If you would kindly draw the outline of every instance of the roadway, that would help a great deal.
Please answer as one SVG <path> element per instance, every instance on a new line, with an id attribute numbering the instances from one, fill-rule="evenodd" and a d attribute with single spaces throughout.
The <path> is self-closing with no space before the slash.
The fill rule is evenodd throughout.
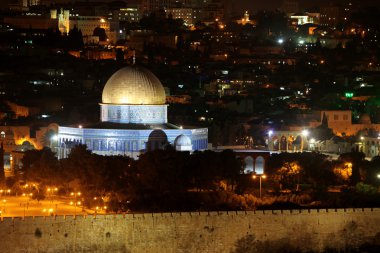
<path id="1" fill-rule="evenodd" d="M 1 217 L 10 217 L 37 216 L 64 215 L 76 215 L 93 214 L 95 210 L 85 209 L 80 205 L 76 206 L 70 203 L 68 200 L 62 199 L 40 200 L 42 201 L 32 200 L 27 197 L 17 196 L 2 196 L 0 199 L 0 205 Z"/>

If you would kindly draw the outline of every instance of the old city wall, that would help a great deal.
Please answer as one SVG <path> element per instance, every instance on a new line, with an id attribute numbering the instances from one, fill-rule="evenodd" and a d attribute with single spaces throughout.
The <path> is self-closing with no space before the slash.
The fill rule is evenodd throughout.
<path id="1" fill-rule="evenodd" d="M 380 209 L 331 209 L 327 210 L 303 210 L 240 212 L 212 212 L 168 213 L 84 216 L 29 217 L 21 218 L 3 218 L 0 224 L 0 252 L 138 252 L 184 252 L 276 252 L 308 251 L 319 252 L 329 249 L 358 249 L 367 244 L 373 245 L 380 244 Z"/>

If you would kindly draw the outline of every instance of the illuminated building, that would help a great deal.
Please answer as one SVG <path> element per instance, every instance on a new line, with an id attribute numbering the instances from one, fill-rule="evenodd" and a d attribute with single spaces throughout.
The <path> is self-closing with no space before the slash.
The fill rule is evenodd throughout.
<path id="1" fill-rule="evenodd" d="M 249 11 L 245 11 L 245 12 L 242 18 L 237 20 L 236 19 L 236 23 L 243 25 L 250 24 L 254 25 L 256 23 L 252 20 L 250 20 L 250 16 L 248 12 Z"/>
<path id="2" fill-rule="evenodd" d="M 345 18 L 344 8 L 340 6 L 332 5 L 331 6 L 327 6 L 321 7 L 320 12 L 320 25 L 326 27 L 334 28 L 335 29 L 337 25 L 345 22 L 347 18 Z"/>
<path id="3" fill-rule="evenodd" d="M 192 7 L 194 3 L 193 4 L 193 0 L 141 0 L 141 8 L 143 13 L 148 14 L 152 12 L 156 11 L 160 9 L 172 8 L 185 6 L 188 7 Z"/>
<path id="4" fill-rule="evenodd" d="M 187 129 L 168 123 L 167 118 L 167 109 L 168 105 L 165 104 L 165 91 L 159 79 L 152 73 L 144 68 L 132 66 L 123 68 L 114 73 L 107 82 L 103 90 L 102 97 L 102 103 L 100 103 L 100 122 L 91 125 L 72 127 L 59 126 L 57 140 L 59 158 L 66 158 L 72 147 L 78 144 L 84 144 L 94 153 L 101 155 L 127 155 L 136 159 L 140 154 L 146 151 L 163 148 L 168 145 L 174 145 L 177 150 L 185 150 L 190 151 L 207 149 L 208 143 L 208 132 L 207 128 L 195 129 Z"/>
<path id="5" fill-rule="evenodd" d="M 137 22 L 139 22 L 140 18 L 140 13 L 138 9 L 139 8 L 133 8 L 129 7 L 131 8 L 121 8 L 117 10 L 114 10 L 109 13 L 109 16 L 112 20 L 117 21 Z"/>
<path id="6" fill-rule="evenodd" d="M 291 23 L 296 25 L 313 24 L 318 24 L 319 20 L 319 13 L 296 13 L 290 16 L 290 17 L 293 22 Z"/>
<path id="7" fill-rule="evenodd" d="M 57 20 L 59 29 L 63 33 L 68 34 L 71 29 L 76 28 L 81 31 L 82 35 L 85 39 L 85 41 L 91 40 L 93 36 L 95 28 L 100 28 L 104 29 L 107 36 L 109 42 L 117 42 L 117 35 L 119 31 L 118 27 L 117 22 L 110 22 L 106 17 L 100 16 L 83 16 L 78 14 L 74 14 L 67 10 L 62 9 L 58 12 L 55 8 L 50 11 L 50 16 L 51 20 Z"/>
<path id="8" fill-rule="evenodd" d="M 191 26 L 195 24 L 199 17 L 199 16 L 197 17 L 192 8 L 168 8 L 165 10 L 167 14 L 171 14 L 173 19 L 181 19 L 183 20 L 185 25 L 187 26 Z"/>

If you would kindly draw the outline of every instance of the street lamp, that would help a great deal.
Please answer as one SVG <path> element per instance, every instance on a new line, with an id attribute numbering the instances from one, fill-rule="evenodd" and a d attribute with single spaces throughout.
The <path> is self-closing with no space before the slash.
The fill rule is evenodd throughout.
<path id="1" fill-rule="evenodd" d="M 259 196 L 261 200 L 262 194 L 262 179 L 266 179 L 266 175 L 264 174 L 260 175 L 253 175 L 253 179 L 256 179 L 258 176 L 259 180 Z"/>
<path id="2" fill-rule="evenodd" d="M 5 214 L 5 207 L 7 200 L 5 199 L 3 199 L 3 210 L 2 210 Z"/>
<path id="3" fill-rule="evenodd" d="M 73 205 L 74 203 L 74 215 L 76 215 L 76 208 L 77 204 L 79 205 L 82 203 L 79 201 L 77 201 L 77 196 L 81 196 L 81 192 L 71 192 L 71 194 L 70 195 L 74 197 L 74 202 L 70 202 L 70 205 Z"/>
<path id="4" fill-rule="evenodd" d="M 58 190 L 58 188 L 57 187 L 49 188 L 51 187 L 47 188 L 47 192 L 49 197 L 50 197 L 50 201 L 53 202 L 54 202 L 54 197 L 56 193 Z"/>

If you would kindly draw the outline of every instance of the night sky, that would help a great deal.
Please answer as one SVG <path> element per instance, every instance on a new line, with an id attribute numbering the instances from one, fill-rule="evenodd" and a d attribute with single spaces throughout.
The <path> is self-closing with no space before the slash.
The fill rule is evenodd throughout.
<path id="1" fill-rule="evenodd" d="M 271 10 L 280 9 L 282 5 L 283 0 L 226 0 L 231 2 L 234 10 L 238 12 L 242 12 L 246 10 L 250 11 L 252 13 L 256 12 L 260 10 Z M 315 7 L 323 5 L 327 5 L 332 2 L 339 3 L 343 3 L 352 2 L 363 6 L 375 6 L 380 7 L 380 0 L 299 0 L 301 11 L 305 8 Z M 67 2 L 86 2 L 84 1 L 103 2 L 101 1 L 107 2 L 116 1 L 114 0 L 67 0 Z M 6 3 L 13 0 L 0 0 L 0 6 L 6 6 Z M 121 0 L 127 2 L 136 2 L 139 0 Z M 65 0 L 51 0 L 51 2 L 62 2 Z"/>
<path id="2" fill-rule="evenodd" d="M 235 3 L 237 9 L 243 10 L 245 9 L 253 12 L 264 9 L 271 10 L 277 9 L 281 7 L 283 0 L 267 0 L 263 1 L 257 0 L 230 0 Z M 351 1 L 347 0 L 299 0 L 300 6 L 302 8 L 307 8 L 319 6 L 323 5 L 327 5 L 332 2 L 337 3 L 344 3 L 351 2 L 367 6 L 375 6 L 380 7 L 380 0 L 360 0 L 362 1 L 354 0 Z"/>

